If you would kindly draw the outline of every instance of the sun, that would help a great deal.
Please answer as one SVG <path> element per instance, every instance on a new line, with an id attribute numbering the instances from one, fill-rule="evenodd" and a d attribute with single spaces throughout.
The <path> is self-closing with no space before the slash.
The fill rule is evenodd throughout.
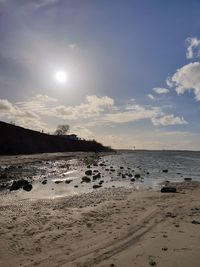
<path id="1" fill-rule="evenodd" d="M 56 71 L 55 75 L 55 79 L 58 83 L 63 84 L 67 82 L 67 77 L 68 79 L 66 72 L 62 70 L 57 70 L 59 71 Z"/>

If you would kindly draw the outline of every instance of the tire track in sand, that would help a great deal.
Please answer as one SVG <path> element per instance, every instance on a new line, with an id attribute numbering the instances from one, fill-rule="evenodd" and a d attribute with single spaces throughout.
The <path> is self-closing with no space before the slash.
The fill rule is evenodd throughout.
<path id="1" fill-rule="evenodd" d="M 96 265 L 103 261 L 108 259 L 121 252 L 132 246 L 140 240 L 140 238 L 153 228 L 160 222 L 161 222 L 162 218 L 155 220 L 156 213 L 158 215 L 158 210 L 156 208 L 150 211 L 146 212 L 144 216 L 130 229 L 126 235 L 122 236 L 116 240 L 113 240 L 102 246 L 93 247 L 92 249 L 83 250 L 75 254 L 70 256 L 67 260 L 63 260 L 63 264 L 61 266 L 61 262 L 55 267 L 64 267 L 69 266 L 69 262 L 70 263 L 79 267 L 91 267 Z"/>

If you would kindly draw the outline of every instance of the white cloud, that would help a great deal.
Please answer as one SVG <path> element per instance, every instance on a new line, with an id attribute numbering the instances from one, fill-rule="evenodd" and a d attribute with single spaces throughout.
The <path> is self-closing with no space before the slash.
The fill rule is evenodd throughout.
<path id="1" fill-rule="evenodd" d="M 130 105 L 130 104 L 124 107 L 120 107 L 119 106 L 117 110 L 110 110 L 107 112 L 102 113 L 101 116 L 96 117 L 92 118 L 88 124 L 87 123 L 88 126 L 103 125 L 108 125 L 112 126 L 114 124 L 123 124 L 136 121 L 145 119 L 149 119 L 151 120 L 152 118 L 160 116 L 164 114 L 160 108 L 158 107 L 151 107 L 134 104 Z"/>
<path id="2" fill-rule="evenodd" d="M 8 100 L 0 99 L 0 115 L 6 115 L 11 118 L 15 117 L 15 118 L 25 117 L 37 119 L 40 117 L 37 114 L 30 110 L 23 110 L 9 102 Z"/>
<path id="3" fill-rule="evenodd" d="M 189 59 L 196 58 L 200 57 L 200 39 L 199 39 L 195 37 L 190 37 L 186 39 L 186 47 L 187 45 L 186 57 Z"/>
<path id="4" fill-rule="evenodd" d="M 75 133 L 76 134 L 81 138 L 88 139 L 95 139 L 95 136 L 93 132 L 84 126 L 80 125 L 76 125 L 72 127 L 71 128 L 71 132 Z"/>
<path id="5" fill-rule="evenodd" d="M 137 121 L 137 120 L 148 119 L 148 118 L 150 119 L 156 116 L 161 113 L 162 113 L 160 109 L 158 108 L 147 108 L 142 106 L 136 105 L 134 106 L 133 106 L 131 110 L 127 111 L 121 111 L 114 113 L 109 113 L 105 114 L 102 118 L 102 121 L 108 123 L 116 123 L 120 124 Z"/>
<path id="6" fill-rule="evenodd" d="M 86 97 L 86 101 L 78 105 L 73 106 L 57 105 L 57 99 L 50 97 L 46 95 L 37 95 L 28 100 L 29 101 L 17 102 L 14 106 L 6 100 L 0 100 L 0 111 L 5 110 L 5 111 L 19 116 L 19 114 L 24 114 L 28 115 L 39 116 L 43 115 L 53 117 L 59 117 L 65 119 L 72 119 L 72 120 L 80 118 L 90 118 L 98 116 L 102 113 L 107 110 L 115 110 L 114 100 L 108 96 L 98 97 L 94 95 L 88 96 Z"/>
<path id="7" fill-rule="evenodd" d="M 177 70 L 174 75 L 170 78 L 168 78 L 167 82 L 171 87 L 175 87 L 177 94 L 182 94 L 187 91 L 193 91 L 195 95 L 195 99 L 198 101 L 200 101 L 200 63 L 198 62 L 193 62 L 195 63 L 190 63 Z"/>
<path id="8" fill-rule="evenodd" d="M 90 95 L 92 96 L 87 96 L 86 98 L 89 104 L 90 104 L 97 107 L 102 106 L 102 107 L 106 107 L 113 106 L 114 104 L 114 100 L 111 98 L 107 96 L 99 97 L 98 97 L 95 95 Z"/>
<path id="9" fill-rule="evenodd" d="M 172 113 L 171 115 L 167 115 L 160 117 L 156 117 L 152 118 L 152 123 L 157 126 L 158 125 L 166 126 L 170 125 L 174 125 L 187 124 L 187 121 L 182 117 L 177 116 L 176 118 Z"/>
<path id="10" fill-rule="evenodd" d="M 28 101 L 18 102 L 16 103 L 17 107 L 18 107 L 23 110 L 31 110 L 34 112 L 42 114 L 49 113 L 51 107 L 54 106 L 57 101 L 57 99 L 50 97 L 46 95 L 37 94 L 37 95 L 33 97 L 29 100 Z"/>
<path id="11" fill-rule="evenodd" d="M 46 102 L 57 102 L 58 100 L 54 98 L 47 96 L 49 95 L 44 95 L 38 94 L 30 99 L 33 101 L 36 101 L 41 103 Z"/>
<path id="12" fill-rule="evenodd" d="M 13 121 L 21 126 L 27 127 L 29 128 L 36 129 L 40 130 L 45 127 L 46 123 L 42 122 L 39 115 L 30 109 L 29 110 L 23 109 L 22 109 L 16 105 L 14 105 L 7 100 L 1 99 L 0 100 L 0 117 L 8 119 Z"/>
<path id="13" fill-rule="evenodd" d="M 152 94 L 148 94 L 147 97 L 152 100 L 156 100 L 156 99 Z"/>
<path id="14" fill-rule="evenodd" d="M 4 113 L 5 112 L 11 111 L 13 109 L 12 105 L 8 100 L 0 99 L 0 114 Z"/>
<path id="15" fill-rule="evenodd" d="M 157 88 L 153 88 L 153 91 L 157 93 L 158 94 L 164 94 L 169 93 L 169 89 L 165 88 L 155 87 Z"/>
<path id="16" fill-rule="evenodd" d="M 45 95 L 38 95 L 25 102 L 20 102 L 13 104 L 6 100 L 0 100 L 0 116 L 13 120 L 20 125 L 32 128 L 42 128 L 46 130 L 47 125 L 43 122 L 47 116 L 53 120 L 57 118 L 67 121 L 71 120 L 72 127 L 75 127 L 75 125 L 80 119 L 85 121 L 84 127 L 89 127 L 97 125 L 110 125 L 123 124 L 140 120 L 149 119 L 153 125 L 164 125 L 185 124 L 186 122 L 183 118 L 172 115 L 168 115 L 159 107 L 139 105 L 132 101 L 124 106 L 115 106 L 114 100 L 108 96 L 98 97 L 94 95 L 90 96 L 87 96 L 85 102 L 81 103 L 78 105 L 72 106 L 58 105 L 57 100 Z M 84 128 L 75 128 L 83 138 L 93 136 L 89 129 Z"/>
<path id="17" fill-rule="evenodd" d="M 92 95 L 86 97 L 86 102 L 76 106 L 65 106 L 63 105 L 55 107 L 53 113 L 57 116 L 70 119 L 85 118 L 90 118 L 98 116 L 103 112 L 108 109 L 109 110 L 114 108 L 114 100 L 108 96 L 98 97 L 94 95 Z"/>

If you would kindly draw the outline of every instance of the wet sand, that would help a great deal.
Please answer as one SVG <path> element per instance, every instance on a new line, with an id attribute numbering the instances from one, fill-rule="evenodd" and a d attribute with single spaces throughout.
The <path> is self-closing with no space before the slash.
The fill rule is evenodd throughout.
<path id="1" fill-rule="evenodd" d="M 32 154 L 24 155 L 4 156 L 0 156 L 0 165 L 12 165 L 16 164 L 33 163 L 38 161 L 57 160 L 66 159 L 64 160 L 75 158 L 73 157 L 80 158 L 85 157 L 86 155 L 89 157 L 94 155 L 96 153 L 92 152 L 62 152 L 64 153 L 61 152 L 57 153 L 50 153 Z M 98 155 L 111 154 L 111 152 L 102 153 L 104 152 L 100 153 L 98 153 Z"/>
<path id="2" fill-rule="evenodd" d="M 119 266 L 123 267 L 138 266 L 155 266 L 198 267 L 200 260 L 200 186 L 198 182 L 187 182 L 177 185 L 178 193 L 162 193 L 149 190 L 140 190 L 120 188 L 101 188 L 90 193 L 77 196 L 47 200 L 25 200 L 10 204 L 0 206 L 0 266 L 64 266 L 68 267 L 75 266 L 79 267 L 88 266 Z"/>

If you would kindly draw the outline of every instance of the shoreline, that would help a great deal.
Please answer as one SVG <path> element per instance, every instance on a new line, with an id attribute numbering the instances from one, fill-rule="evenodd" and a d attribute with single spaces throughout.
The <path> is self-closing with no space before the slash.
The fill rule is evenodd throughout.
<path id="1" fill-rule="evenodd" d="M 200 238 L 200 196 L 200 182 L 186 182 L 177 185 L 179 193 L 164 193 L 148 190 L 137 191 L 123 188 L 103 189 L 79 196 L 49 200 L 28 200 L 8 206 L 0 206 L 0 237 L 0 266 L 65 266 L 69 267 L 98 266 L 154 266 L 172 266 L 183 267 L 194 266 L 200 259 L 198 246 Z"/>
<path id="2" fill-rule="evenodd" d="M 61 160 L 63 159 L 67 160 L 76 158 L 89 157 L 94 157 L 99 156 L 101 157 L 107 155 L 115 154 L 115 152 L 58 152 L 56 153 L 45 153 L 16 155 L 6 155 L 4 156 L 0 155 L 0 165 L 11 165 L 27 163 L 33 163 L 39 161 L 57 160 Z"/>

